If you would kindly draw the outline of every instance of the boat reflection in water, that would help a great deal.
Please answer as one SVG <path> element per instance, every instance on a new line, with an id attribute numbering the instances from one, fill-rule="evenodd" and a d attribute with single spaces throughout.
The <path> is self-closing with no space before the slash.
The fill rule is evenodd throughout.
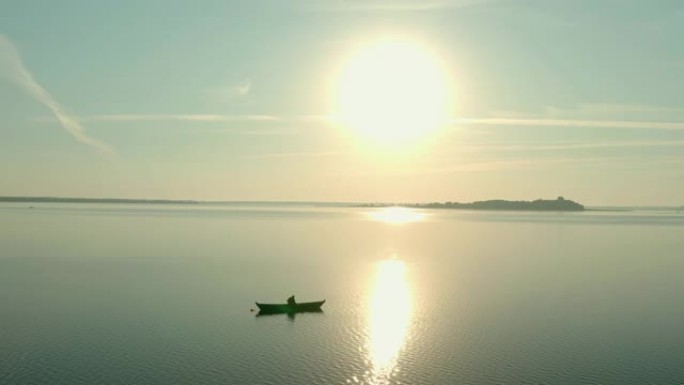
<path id="1" fill-rule="evenodd" d="M 396 259 L 384 260 L 378 264 L 375 283 L 369 305 L 368 332 L 367 350 L 371 367 L 366 381 L 371 384 L 383 384 L 388 383 L 390 379 L 398 370 L 397 359 L 406 339 L 411 319 L 411 302 L 409 285 L 406 280 L 406 266 L 404 262 Z"/>
<path id="2" fill-rule="evenodd" d="M 294 320 L 297 314 L 302 313 L 307 313 L 324 314 L 323 310 L 319 308 L 315 310 L 303 310 L 294 312 L 272 311 L 265 310 L 261 310 L 256 314 L 256 318 L 268 316 L 281 315 L 285 314 L 290 320 Z"/>

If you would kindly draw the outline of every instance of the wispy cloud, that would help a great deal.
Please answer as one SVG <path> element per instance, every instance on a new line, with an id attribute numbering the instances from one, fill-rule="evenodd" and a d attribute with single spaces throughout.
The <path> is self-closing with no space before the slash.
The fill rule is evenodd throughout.
<path id="1" fill-rule="evenodd" d="M 211 87 L 205 91 L 211 102 L 228 103 L 232 103 L 244 100 L 250 93 L 252 89 L 252 81 L 248 78 L 243 79 L 228 85 L 222 85 Z"/>
<path id="2" fill-rule="evenodd" d="M 152 122 L 182 122 L 195 123 L 199 125 L 206 125 L 202 132 L 222 133 L 238 135 L 267 136 L 297 135 L 306 132 L 306 128 L 319 128 L 334 121 L 327 115 L 285 115 L 281 116 L 253 114 L 237 114 L 233 115 L 219 114 L 109 114 L 105 115 L 94 115 L 78 116 L 77 120 L 81 122 L 96 123 L 116 123 L 129 124 Z M 36 117 L 35 121 L 46 122 L 53 122 L 55 117 Z"/>
<path id="3" fill-rule="evenodd" d="M 514 111 L 492 111 L 486 119 L 462 119 L 461 122 L 467 122 L 494 125 L 510 125 L 557 126 L 572 127 L 579 126 L 601 128 L 644 128 L 667 129 L 681 129 L 684 125 L 684 107 L 678 106 L 665 106 L 630 104 L 600 103 L 589 103 L 567 107 L 547 106 L 539 113 Z"/>
<path id="4" fill-rule="evenodd" d="M 302 124 L 308 126 L 320 127 L 320 126 L 341 124 L 335 116 L 322 114 L 296 115 L 241 114 L 106 114 L 102 115 L 87 115 L 75 117 L 69 117 L 75 122 L 120 122 L 125 123 L 148 122 L 171 122 L 222 123 L 287 124 Z M 522 114 L 507 113 L 510 117 L 478 118 L 452 118 L 449 123 L 453 128 L 472 126 L 483 126 L 494 127 L 499 126 L 522 127 L 549 127 L 627 129 L 662 130 L 684 130 L 684 122 L 680 121 L 595 120 L 585 119 L 558 119 L 542 117 L 526 117 Z M 37 117 L 38 121 L 54 121 L 53 117 Z M 680 111 L 677 109 L 663 109 L 663 111 Z M 225 129 L 227 133 L 235 130 Z M 633 111 L 640 111 L 636 106 Z M 59 116 L 54 116 L 60 121 Z"/>
<path id="5" fill-rule="evenodd" d="M 322 114 L 316 115 L 281 115 L 248 114 L 240 115 L 208 114 L 109 114 L 103 115 L 78 116 L 78 120 L 84 122 L 131 122 L 164 121 L 217 122 L 310 122 L 335 123 L 334 117 Z M 547 119 L 543 118 L 455 118 L 451 122 L 456 125 L 523 126 L 570 127 L 603 128 L 630 128 L 676 130 L 684 130 L 684 122 L 640 121 L 606 120 Z"/>
<path id="6" fill-rule="evenodd" d="M 209 114 L 113 114 L 111 115 L 99 115 L 81 116 L 77 119 L 84 122 L 140 122 L 163 121 L 181 121 L 204 122 L 273 122 L 282 120 L 282 118 L 269 115 L 231 115 Z"/>
<path id="7" fill-rule="evenodd" d="M 18 51 L 10 39 L 4 35 L 0 35 L 0 73 L 9 80 L 16 83 L 25 91 L 39 102 L 45 105 L 53 114 L 65 131 L 71 135 L 77 140 L 93 147 L 107 154 L 114 154 L 113 149 L 105 143 L 86 134 L 85 130 L 78 120 L 68 114 L 60 104 L 52 97 L 50 93 L 35 80 L 33 76 L 24 64 Z"/>
<path id="8" fill-rule="evenodd" d="M 299 158 L 318 157 L 322 157 L 335 156 L 343 153 L 339 151 L 319 151 L 315 152 L 311 152 L 292 152 L 274 153 L 256 154 L 258 155 L 247 156 L 244 158 L 251 159 L 255 159 L 278 158 Z"/>
<path id="9" fill-rule="evenodd" d="M 561 119 L 529 119 L 507 118 L 463 118 L 461 119 L 454 119 L 453 123 L 457 125 L 479 125 L 502 126 L 533 126 L 556 127 L 573 127 L 596 128 L 621 128 L 644 129 L 679 130 L 684 130 L 684 122 L 635 121 L 609 120 L 583 120 Z"/>
<path id="10" fill-rule="evenodd" d="M 301 130 L 296 129 L 292 128 L 280 127 L 262 127 L 258 128 L 220 128 L 208 129 L 207 132 L 217 133 L 221 134 L 226 133 L 237 135 L 254 136 L 283 136 L 298 135 L 302 133 Z"/>
<path id="11" fill-rule="evenodd" d="M 658 121 L 662 122 L 673 121 L 684 122 L 684 108 L 680 107 L 636 104 L 594 103 L 588 104 L 580 104 L 576 106 L 568 108 L 552 106 L 546 107 L 542 116 L 535 116 L 538 118 L 562 119 L 603 120 L 644 121 Z"/>
<path id="12" fill-rule="evenodd" d="M 332 118 L 326 115 L 282 115 L 282 116 L 258 114 L 106 114 L 104 115 L 87 115 L 77 117 L 78 121 L 85 122 L 128 122 L 132 123 L 139 122 L 170 122 L 175 121 L 205 123 L 305 123 L 310 124 L 332 122 Z M 52 117 L 37 117 L 37 121 L 53 121 Z"/>
<path id="13" fill-rule="evenodd" d="M 675 141 L 671 140 L 655 141 L 643 141 L 633 140 L 631 141 L 615 141 L 593 142 L 567 143 L 526 143 L 510 144 L 484 143 L 465 143 L 459 147 L 459 151 L 477 152 L 486 151 L 539 151 L 562 150 L 585 149 L 614 148 L 639 147 L 675 147 L 684 146 L 684 141 L 680 140 Z"/>
<path id="14" fill-rule="evenodd" d="M 248 94 L 250 92 L 252 84 L 250 79 L 243 79 L 241 82 L 229 88 L 235 95 L 244 96 Z"/>

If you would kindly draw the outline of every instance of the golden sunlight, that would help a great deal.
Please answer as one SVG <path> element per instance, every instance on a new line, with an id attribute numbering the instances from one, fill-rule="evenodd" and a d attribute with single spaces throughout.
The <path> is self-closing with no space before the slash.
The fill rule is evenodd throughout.
<path id="1" fill-rule="evenodd" d="M 413 209 L 402 207 L 386 207 L 388 208 L 383 208 L 376 211 L 369 212 L 368 215 L 374 220 L 375 220 L 391 224 L 403 224 L 421 221 L 426 218 L 426 214 Z"/>
<path id="2" fill-rule="evenodd" d="M 335 90 L 335 119 L 360 137 L 380 145 L 403 146 L 426 137 L 437 130 L 448 120 L 450 99 L 446 72 L 441 68 L 439 60 L 422 47 L 405 41 L 392 41 L 384 40 L 360 47 L 346 64 L 338 78 Z"/>
<path id="3" fill-rule="evenodd" d="M 411 308 L 410 289 L 405 277 L 406 269 L 404 262 L 394 259 L 381 261 L 378 267 L 375 284 L 370 303 L 369 313 L 369 333 L 368 350 L 372 366 L 371 373 L 371 383 L 383 383 L 392 376 L 396 368 L 396 362 L 398 354 L 404 344 L 410 322 Z"/>

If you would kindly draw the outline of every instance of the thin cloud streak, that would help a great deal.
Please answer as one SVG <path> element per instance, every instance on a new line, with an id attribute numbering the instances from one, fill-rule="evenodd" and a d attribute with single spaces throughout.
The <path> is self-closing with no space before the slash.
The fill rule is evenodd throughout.
<path id="1" fill-rule="evenodd" d="M 485 150 L 494 151 L 527 151 L 564 150 L 583 149 L 606 148 L 643 147 L 671 147 L 684 146 L 684 141 L 662 140 L 664 141 L 627 141 L 605 142 L 571 143 L 548 144 L 544 143 L 540 144 L 533 144 L 529 143 L 504 145 L 481 143 L 472 144 L 474 143 L 465 144 L 459 147 L 459 151 L 466 150 L 476 152 Z"/>
<path id="2" fill-rule="evenodd" d="M 589 104 L 581 104 L 572 109 L 567 109 L 550 106 L 546 108 L 546 114 L 553 118 L 553 115 L 574 114 L 572 115 L 583 114 L 595 114 L 618 113 L 622 114 L 627 113 L 658 113 L 656 114 L 671 113 L 684 114 L 684 108 L 672 107 L 666 107 L 654 105 L 634 104 L 595 103 Z"/>
<path id="3" fill-rule="evenodd" d="M 165 122 L 176 121 L 206 123 L 304 123 L 341 124 L 335 116 L 323 114 L 295 115 L 241 114 L 226 115 L 222 114 L 106 114 L 75 117 L 70 119 L 78 124 L 78 122 Z M 465 126 L 480 126 L 537 127 L 597 128 L 616 129 L 668 130 L 679 131 L 684 130 L 684 122 L 642 121 L 608 120 L 587 120 L 565 119 L 531 118 L 451 118 L 448 122 L 454 128 Z M 54 119 L 42 117 L 36 120 L 43 121 L 50 121 Z"/>
<path id="4" fill-rule="evenodd" d="M 581 120 L 555 119 L 520 119 L 494 118 L 476 119 L 465 118 L 452 120 L 454 124 L 473 125 L 504 126 L 531 126 L 554 127 L 572 127 L 595 128 L 613 128 L 644 129 L 679 130 L 684 130 L 684 122 L 669 122 L 635 121 Z"/>
<path id="5" fill-rule="evenodd" d="M 90 122 L 140 122 L 163 121 L 180 121 L 203 122 L 273 122 L 283 120 L 275 116 L 265 115 L 229 115 L 207 114 L 118 114 L 116 115 L 101 115 L 85 116 L 79 117 L 79 121 Z"/>
<path id="6" fill-rule="evenodd" d="M 133 122 L 166 121 L 213 122 L 318 122 L 332 124 L 336 123 L 335 117 L 323 114 L 301 115 L 277 115 L 255 114 L 233 115 L 211 114 L 112 114 L 108 115 L 94 115 L 77 117 L 80 122 Z M 452 118 L 450 122 L 454 125 L 517 126 L 560 127 L 599 128 L 619 128 L 673 130 L 684 130 L 684 122 L 640 121 L 600 120 L 551 119 L 513 118 Z"/>
<path id="7" fill-rule="evenodd" d="M 45 105 L 54 115 L 64 130 L 71 135 L 78 141 L 91 146 L 106 154 L 110 155 L 114 153 L 113 149 L 104 142 L 89 136 L 85 133 L 85 129 L 76 118 L 70 116 L 58 102 L 51 96 L 47 90 L 38 83 L 30 72 L 25 66 L 18 51 L 10 39 L 3 35 L 0 35 L 0 72 L 11 81 L 15 82 L 29 94 L 39 102 Z"/>
<path id="8" fill-rule="evenodd" d="M 273 122 L 331 122 L 333 119 L 326 115 L 285 115 L 281 116 L 257 114 L 232 115 L 214 114 L 110 114 L 106 115 L 101 115 L 79 116 L 78 120 L 84 122 L 152 122 L 177 121 L 217 123 L 226 122 L 242 122 L 246 123 Z M 51 118 L 36 118 L 42 121 L 51 120 Z"/>
<path id="9" fill-rule="evenodd" d="M 301 131 L 295 129 L 283 128 L 250 129 L 221 128 L 216 129 L 210 129 L 206 131 L 220 134 L 224 133 L 228 133 L 237 135 L 256 136 L 281 136 L 300 135 Z"/>
<path id="10" fill-rule="evenodd" d="M 290 158 L 313 157 L 320 157 L 335 156 L 343 153 L 339 151 L 321 151 L 319 152 L 300 152 L 278 153 L 271 153 L 261 154 L 250 156 L 245 156 L 244 159 L 257 159 L 280 158 Z"/>
<path id="11" fill-rule="evenodd" d="M 271 115 L 232 115 L 210 114 L 112 114 L 110 115 L 95 115 L 78 117 L 78 121 L 93 123 L 123 123 L 170 122 L 183 122 L 212 125 L 203 127 L 202 132 L 222 133 L 240 135 L 266 136 L 273 135 L 298 135 L 304 132 L 303 127 L 320 127 L 317 125 L 331 123 L 332 119 L 326 115 L 275 116 Z M 34 121 L 45 122 L 53 122 L 56 118 L 50 117 L 35 117 Z M 242 123 L 238 129 L 231 124 Z M 220 126 L 224 122 L 228 126 Z M 101 125 L 96 128 L 103 128 Z"/>

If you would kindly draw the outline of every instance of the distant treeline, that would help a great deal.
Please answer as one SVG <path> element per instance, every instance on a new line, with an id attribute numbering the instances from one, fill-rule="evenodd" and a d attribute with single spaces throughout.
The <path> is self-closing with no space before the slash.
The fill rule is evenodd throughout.
<path id="1" fill-rule="evenodd" d="M 141 203 L 148 204 L 197 204 L 197 201 L 187 200 L 158 200 L 136 199 L 97 198 L 70 198 L 48 197 L 0 197 L 0 202 L 28 202 L 39 203 L 43 202 L 64 203 L 133 203 L 137 204 Z"/>
<path id="2" fill-rule="evenodd" d="M 585 210 L 584 206 L 574 201 L 565 199 L 561 196 L 554 200 L 547 200 L 539 199 L 532 201 L 519 201 L 497 200 L 478 201 L 470 203 L 448 202 L 441 203 L 437 202 L 429 203 L 410 203 L 396 204 L 374 203 L 361 205 L 361 207 L 382 207 L 397 206 L 415 208 L 459 209 L 482 210 L 507 210 L 530 211 L 581 211 Z"/>

